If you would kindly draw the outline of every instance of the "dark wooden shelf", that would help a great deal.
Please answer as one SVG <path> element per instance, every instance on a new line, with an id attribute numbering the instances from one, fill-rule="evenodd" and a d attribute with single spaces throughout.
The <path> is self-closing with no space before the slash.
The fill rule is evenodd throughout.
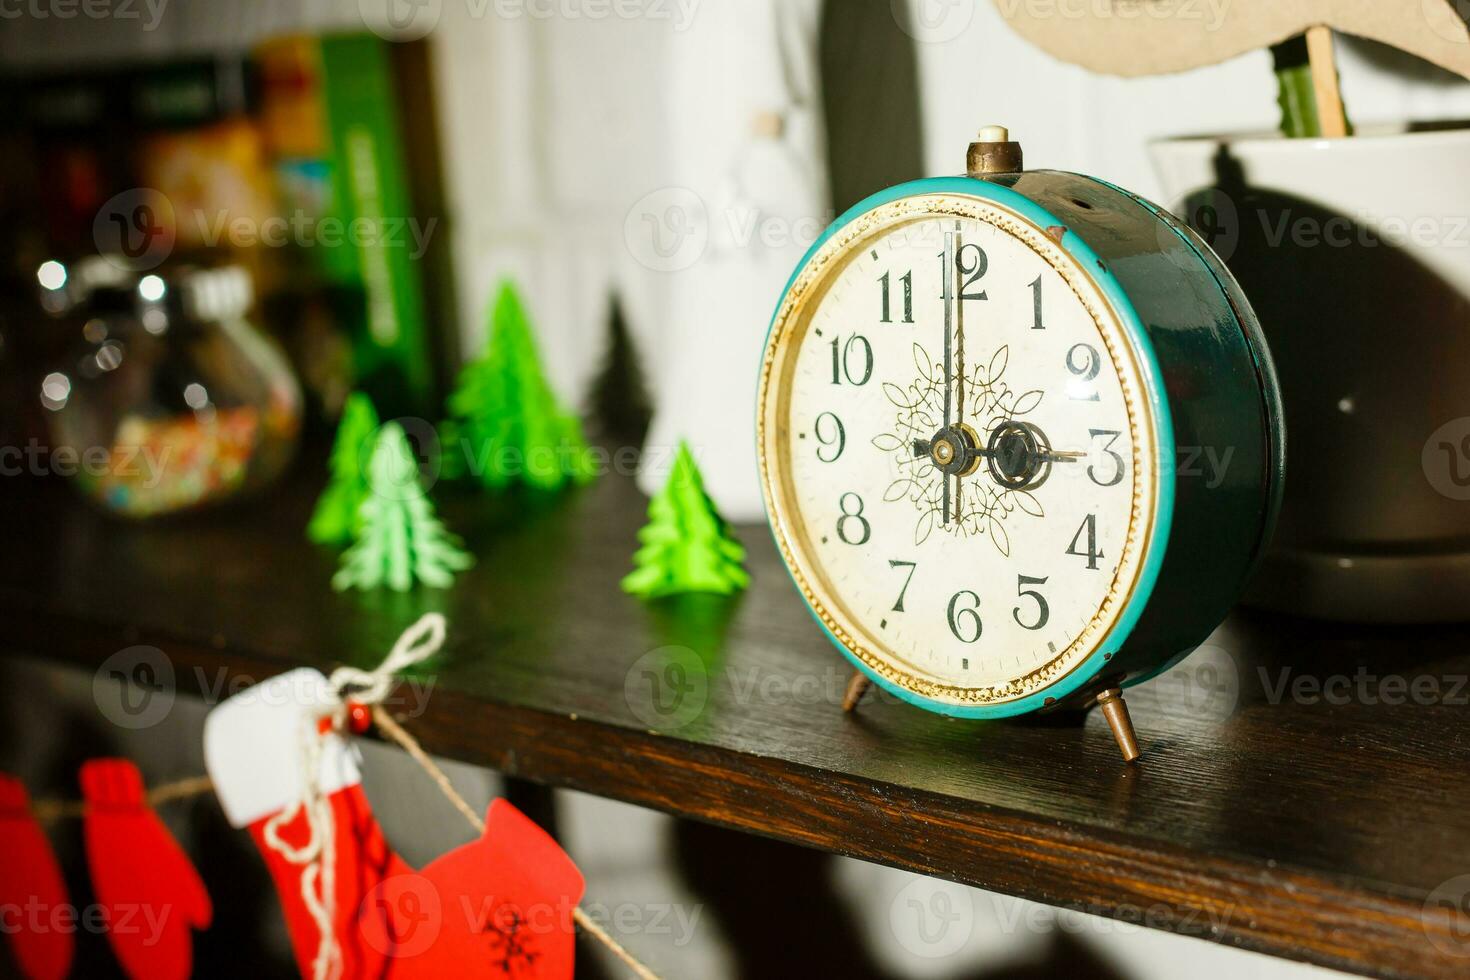
<path id="1" fill-rule="evenodd" d="M 306 544 L 302 532 L 315 488 L 299 481 L 247 508 L 149 526 L 118 524 L 79 506 L 59 482 L 4 481 L 0 603 L 7 649 L 94 666 L 124 645 L 155 644 L 173 660 L 178 688 L 198 693 L 227 677 L 260 678 L 295 665 L 375 664 L 402 629 L 429 608 L 448 615 L 452 631 L 423 714 L 405 721 L 431 751 L 527 778 L 1050 903 L 1368 975 L 1462 977 L 1470 968 L 1470 917 L 1424 904 L 1436 886 L 1470 870 L 1470 688 L 1470 629 L 1369 629 L 1238 614 L 1214 635 L 1209 649 L 1129 697 L 1144 753 L 1140 766 L 1123 765 L 1103 720 L 1006 722 L 951 721 L 887 699 L 870 699 L 851 717 L 838 707 L 848 670 L 805 612 L 761 527 L 742 528 L 754 583 L 734 601 L 700 596 L 647 606 L 619 592 L 646 503 L 626 479 L 614 477 L 555 501 L 518 504 L 440 490 L 441 513 L 470 543 L 480 562 L 447 592 L 339 596 L 327 586 L 335 556 Z M 666 645 L 691 648 L 707 666 L 707 703 L 688 723 L 660 731 L 641 657 Z M 1311 703 L 1272 695 L 1282 678 L 1345 676 L 1374 695 L 1398 690 L 1353 678 L 1437 678 L 1441 704 Z"/>

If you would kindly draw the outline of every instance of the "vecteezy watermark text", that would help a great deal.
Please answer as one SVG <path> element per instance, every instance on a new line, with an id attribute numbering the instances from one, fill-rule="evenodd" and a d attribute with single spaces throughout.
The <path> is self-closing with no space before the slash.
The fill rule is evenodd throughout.
<path id="1" fill-rule="evenodd" d="M 96 21 L 104 20 L 139 21 L 142 30 L 151 32 L 158 27 L 166 10 L 169 0 L 0 0 L 0 20 L 18 20 L 24 18 L 39 20 L 72 20 L 79 17 Z"/>
<path id="2" fill-rule="evenodd" d="M 1125 21 L 1130 20 L 1177 21 L 1199 23 L 1204 31 L 1217 31 L 1223 23 L 1232 0 L 1150 0 L 1143 2 L 1124 0 L 998 0 L 998 7 L 1007 19 L 1013 19 L 1023 12 L 1029 20 L 1079 20 L 1084 18 Z"/>
<path id="3" fill-rule="evenodd" d="M 173 910 L 170 904 L 154 905 L 146 903 L 89 904 L 80 907 L 67 903 L 44 903 L 36 896 L 29 896 L 25 901 L 0 904 L 0 934 L 13 935 L 23 931 L 34 934 L 87 932 L 92 934 L 143 935 L 144 946 L 152 946 L 158 943 Z"/>
<path id="4" fill-rule="evenodd" d="M 261 219 L 236 215 L 222 209 L 211 215 L 199 209 L 191 213 L 198 240 L 208 247 L 216 247 L 222 240 L 237 248 L 266 247 L 334 248 L 349 245 L 356 248 L 407 248 L 410 259 L 418 260 L 425 254 L 438 223 L 438 218 L 397 217 L 340 219 L 331 216 L 317 217 L 299 209 L 286 216 L 272 216 Z"/>
<path id="5" fill-rule="evenodd" d="M 1339 706 L 1351 704 L 1397 706 L 1465 705 L 1470 702 L 1470 676 L 1421 674 L 1410 676 L 1399 674 L 1379 675 L 1360 665 L 1354 674 L 1315 675 L 1294 673 L 1291 667 L 1282 667 L 1273 675 L 1265 666 L 1257 669 L 1267 701 L 1274 705 L 1287 700 L 1302 705 L 1324 704 Z"/>
<path id="6" fill-rule="evenodd" d="M 164 474 L 172 450 L 171 446 L 117 446 L 110 448 L 95 446 L 82 449 L 68 446 L 48 447 L 33 438 L 24 446 L 0 446 L 0 476 L 43 475 L 138 478 L 139 484 L 148 490 L 157 487 Z"/>
<path id="7" fill-rule="evenodd" d="M 176 672 L 172 659 L 155 646 L 139 645 L 122 649 L 103 661 L 93 678 L 92 695 L 100 713 L 119 728 L 138 730 L 153 727 L 168 718 L 177 695 Z M 237 696 L 243 704 L 256 701 L 272 708 L 308 702 L 320 692 L 312 681 L 299 688 L 284 684 L 261 685 L 260 679 L 219 668 L 210 671 L 196 665 L 192 670 L 192 686 L 209 706 Z M 403 676 L 383 706 L 410 720 L 424 714 L 437 682 L 435 677 Z"/>
<path id="8" fill-rule="evenodd" d="M 359 13 L 365 26 L 385 39 L 400 41 L 418 40 L 438 28 L 447 5 L 452 9 L 451 21 L 456 23 L 489 19 L 546 21 L 551 20 L 601 22 L 613 20 L 667 22 L 675 33 L 686 31 L 691 25 L 701 0 L 358 0 Z"/>

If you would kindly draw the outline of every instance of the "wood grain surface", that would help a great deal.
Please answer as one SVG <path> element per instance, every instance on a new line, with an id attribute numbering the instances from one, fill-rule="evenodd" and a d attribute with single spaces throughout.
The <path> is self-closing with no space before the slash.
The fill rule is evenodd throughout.
<path id="1" fill-rule="evenodd" d="M 849 670 L 801 605 L 762 527 L 740 528 L 754 583 L 738 598 L 691 597 L 646 605 L 619 592 L 646 503 L 627 479 L 610 475 L 591 487 L 554 500 L 484 498 L 440 487 L 440 511 L 479 558 L 448 592 L 336 595 L 327 585 L 336 556 L 307 544 L 302 533 L 316 487 L 299 481 L 245 507 L 152 525 L 118 523 L 80 506 L 59 482 L 10 480 L 0 492 L 0 599 L 6 651 L 96 667 L 121 648 L 146 643 L 164 651 L 178 691 L 215 698 L 294 665 L 376 664 L 401 630 L 428 609 L 444 611 L 452 625 L 444 654 L 399 690 L 395 712 L 431 751 L 529 779 L 1058 905 L 1363 974 L 1398 978 L 1470 975 L 1470 877 L 1470 813 L 1467 628 L 1373 629 L 1238 613 L 1188 662 L 1128 695 L 1143 751 L 1142 764 L 1125 766 L 1100 716 L 990 722 L 943 719 L 871 692 L 853 716 L 839 710 Z"/>

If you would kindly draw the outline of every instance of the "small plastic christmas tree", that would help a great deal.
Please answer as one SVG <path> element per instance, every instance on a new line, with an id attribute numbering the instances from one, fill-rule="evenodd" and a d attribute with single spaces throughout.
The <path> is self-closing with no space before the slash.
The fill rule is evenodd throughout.
<path id="1" fill-rule="evenodd" d="M 648 524 L 638 532 L 642 546 L 634 556 L 635 570 L 622 580 L 623 591 L 649 598 L 689 592 L 732 593 L 747 586 L 750 578 L 742 566 L 745 553 L 703 489 L 702 478 L 687 444 L 681 443 L 666 486 L 650 500 Z"/>
<path id="2" fill-rule="evenodd" d="M 318 500 L 307 529 L 308 539 L 317 543 L 344 547 L 351 542 L 357 529 L 359 506 L 368 493 L 368 483 L 365 465 L 379 421 L 375 408 L 367 395 L 355 391 L 346 398 L 329 461 L 329 481 Z"/>
<path id="3" fill-rule="evenodd" d="M 380 429 L 368 469 L 369 492 L 360 505 L 356 543 L 344 553 L 339 570 L 333 578 L 333 587 L 340 591 L 349 588 L 371 589 L 384 585 L 398 591 L 407 591 L 416 580 L 440 589 L 451 585 L 454 572 L 470 567 L 474 559 L 460 548 L 461 541 L 442 526 L 419 480 L 418 465 L 403 429 L 392 421 Z"/>
<path id="4" fill-rule="evenodd" d="M 508 281 L 502 284 L 492 311 L 490 330 L 485 353 L 465 367 L 447 404 L 452 417 L 444 428 L 446 472 L 459 475 L 467 471 L 489 488 L 502 489 L 519 482 L 539 489 L 555 491 L 569 482 L 586 483 L 596 476 L 578 418 L 560 407 L 544 376 L 530 324 L 513 286 Z"/>

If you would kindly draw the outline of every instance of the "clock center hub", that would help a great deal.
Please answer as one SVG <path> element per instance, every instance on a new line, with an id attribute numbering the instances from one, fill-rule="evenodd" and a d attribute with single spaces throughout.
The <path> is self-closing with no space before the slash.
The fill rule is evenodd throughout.
<path id="1" fill-rule="evenodd" d="M 979 463 L 979 437 L 972 428 L 962 423 L 955 423 L 940 429 L 929 442 L 928 453 L 935 466 L 946 475 L 964 476 L 974 472 Z"/>
<path id="2" fill-rule="evenodd" d="M 992 430 L 984 454 L 990 474 L 997 484 L 1012 490 L 1030 490 L 1042 485 L 1050 474 L 1051 463 L 1054 459 L 1049 441 L 1040 428 L 1030 423 L 1011 420 L 1000 423 Z"/>

